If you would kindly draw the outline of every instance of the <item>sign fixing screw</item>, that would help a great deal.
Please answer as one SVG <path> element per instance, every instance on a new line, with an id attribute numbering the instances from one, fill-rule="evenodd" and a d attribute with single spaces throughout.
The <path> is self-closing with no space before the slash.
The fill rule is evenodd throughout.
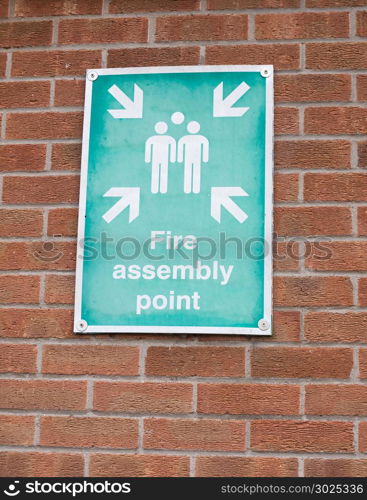
<path id="1" fill-rule="evenodd" d="M 267 320 L 264 319 L 260 319 L 258 322 L 258 326 L 260 330 L 264 331 L 269 329 L 270 325 Z"/>
<path id="2" fill-rule="evenodd" d="M 95 81 L 98 77 L 98 73 L 95 71 L 91 71 L 89 72 L 88 72 L 87 76 L 88 80 L 93 81 Z"/>
<path id="3" fill-rule="evenodd" d="M 268 68 L 263 68 L 260 73 L 261 75 L 261 76 L 265 77 L 265 78 L 270 76 L 271 74 L 271 70 Z"/>
<path id="4" fill-rule="evenodd" d="M 77 320 L 76 327 L 78 331 L 83 332 L 88 328 L 88 323 L 84 320 L 82 319 L 78 321 Z"/>

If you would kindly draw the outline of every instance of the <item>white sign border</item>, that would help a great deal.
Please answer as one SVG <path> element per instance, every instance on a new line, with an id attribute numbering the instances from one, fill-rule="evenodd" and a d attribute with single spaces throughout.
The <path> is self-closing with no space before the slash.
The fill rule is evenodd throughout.
<path id="1" fill-rule="evenodd" d="M 274 114 L 273 65 L 201 65 L 196 66 L 169 66 L 87 69 L 85 93 L 81 169 L 78 224 L 74 320 L 74 333 L 84 334 L 111 333 L 206 334 L 252 335 L 257 336 L 270 336 L 272 332 L 272 243 L 273 221 L 273 118 Z M 196 72 L 260 72 L 266 79 L 265 168 L 265 241 L 268 247 L 264 260 L 264 317 L 260 319 L 266 322 L 267 329 L 247 327 L 235 327 L 149 326 L 125 325 L 114 326 L 108 325 L 88 325 L 81 317 L 84 247 L 81 243 L 84 239 L 85 229 L 87 178 L 91 112 L 92 92 L 93 80 L 100 75 L 148 74 L 163 73 L 193 73 Z"/>

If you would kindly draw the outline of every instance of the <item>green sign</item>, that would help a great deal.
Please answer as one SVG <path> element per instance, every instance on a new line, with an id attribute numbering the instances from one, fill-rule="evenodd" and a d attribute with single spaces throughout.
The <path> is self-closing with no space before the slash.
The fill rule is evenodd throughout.
<path id="1" fill-rule="evenodd" d="M 89 70 L 87 73 L 79 218 L 75 316 L 75 332 L 91 333 L 114 332 L 185 333 L 214 333 L 271 335 L 272 262 L 271 249 L 272 216 L 273 70 L 272 66 L 196 66 Z"/>

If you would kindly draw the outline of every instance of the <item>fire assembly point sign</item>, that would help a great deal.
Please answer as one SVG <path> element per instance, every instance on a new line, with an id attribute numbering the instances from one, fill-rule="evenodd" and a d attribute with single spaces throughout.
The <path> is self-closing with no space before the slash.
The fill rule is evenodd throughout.
<path id="1" fill-rule="evenodd" d="M 273 66 L 212 66 L 100 69 L 87 71 L 80 196 L 74 330 L 80 333 L 121 332 L 235 334 L 270 335 L 272 328 L 271 308 L 272 292 L 272 204 Z"/>

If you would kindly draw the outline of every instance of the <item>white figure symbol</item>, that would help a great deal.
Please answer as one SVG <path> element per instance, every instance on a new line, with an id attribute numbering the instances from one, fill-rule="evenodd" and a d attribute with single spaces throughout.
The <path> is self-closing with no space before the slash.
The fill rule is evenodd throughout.
<path id="1" fill-rule="evenodd" d="M 207 163 L 209 159 L 209 143 L 207 138 L 202 135 L 197 134 L 200 130 L 200 124 L 195 121 L 190 121 L 187 127 L 187 131 L 192 135 L 186 135 L 181 138 L 178 143 L 178 147 L 177 162 L 184 162 L 184 193 L 192 193 L 200 193 L 201 167 L 201 162 Z"/>
<path id="2" fill-rule="evenodd" d="M 145 163 L 152 163 L 151 190 L 152 193 L 166 193 L 168 184 L 168 168 L 169 162 L 173 163 L 176 159 L 176 141 L 170 135 L 163 135 L 168 131 L 168 125 L 162 121 L 155 124 L 155 132 L 160 135 L 155 135 L 148 138 L 145 145 Z"/>

